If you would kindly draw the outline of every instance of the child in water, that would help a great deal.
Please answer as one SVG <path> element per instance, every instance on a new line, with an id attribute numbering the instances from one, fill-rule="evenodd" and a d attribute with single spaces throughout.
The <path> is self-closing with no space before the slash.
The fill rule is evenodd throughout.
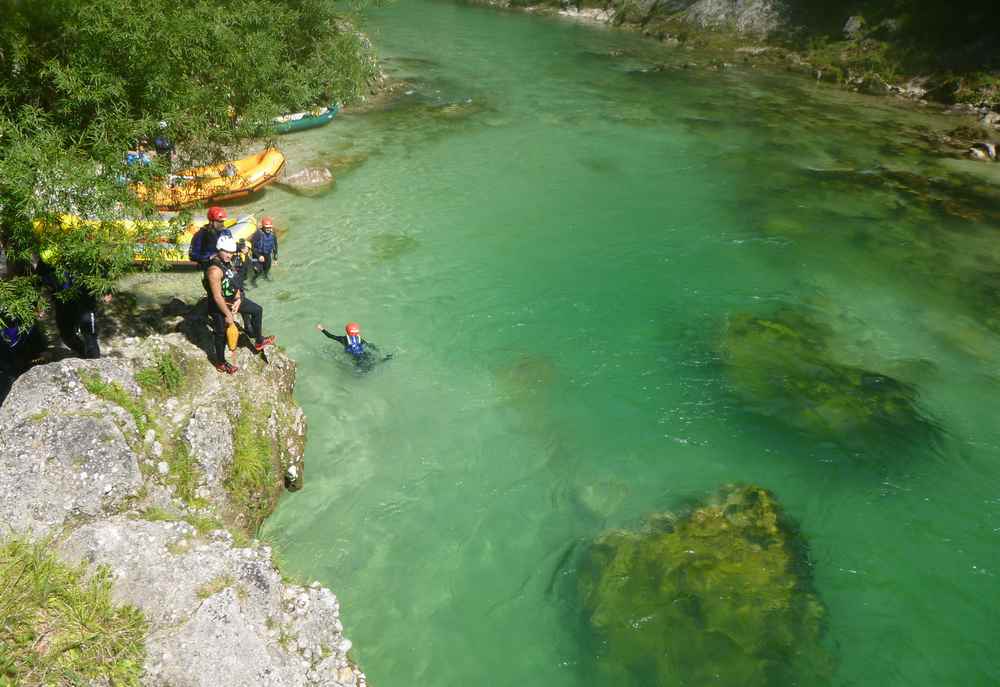
<path id="1" fill-rule="evenodd" d="M 379 359 L 376 354 L 380 353 L 377 347 L 361 338 L 359 324 L 351 322 L 345 326 L 346 336 L 332 334 L 321 324 L 317 324 L 316 328 L 327 337 L 337 341 L 343 345 L 345 351 L 351 354 L 357 367 L 363 371 L 368 371 L 378 362 L 383 362 L 392 358 L 391 353 Z"/>

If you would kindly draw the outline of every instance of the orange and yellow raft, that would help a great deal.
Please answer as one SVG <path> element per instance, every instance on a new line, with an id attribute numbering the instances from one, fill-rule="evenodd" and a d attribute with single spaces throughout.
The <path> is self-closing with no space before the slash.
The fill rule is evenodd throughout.
<path id="1" fill-rule="evenodd" d="M 276 148 L 268 148 L 258 154 L 224 163 L 185 170 L 172 175 L 173 185 L 152 189 L 140 183 L 134 185 L 135 194 L 142 200 L 149 200 L 160 210 L 175 210 L 201 203 L 239 198 L 259 190 L 277 178 L 283 170 L 286 160 L 284 154 Z"/>

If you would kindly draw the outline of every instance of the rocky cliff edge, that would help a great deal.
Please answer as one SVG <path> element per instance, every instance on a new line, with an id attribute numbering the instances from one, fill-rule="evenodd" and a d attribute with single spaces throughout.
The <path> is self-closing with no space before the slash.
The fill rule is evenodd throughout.
<path id="1" fill-rule="evenodd" d="M 365 676 L 347 656 L 352 643 L 344 637 L 335 595 L 317 583 L 304 587 L 282 579 L 268 546 L 252 538 L 258 525 L 272 510 L 282 490 L 301 487 L 306 418 L 292 398 L 296 365 L 278 350 L 266 361 L 245 348 L 239 351 L 240 374 L 223 376 L 211 368 L 202 349 L 181 333 L 111 339 L 101 360 L 68 359 L 35 367 L 19 378 L 0 410 L 0 539 L 13 535 L 47 541 L 63 561 L 108 567 L 113 581 L 113 599 L 140 608 L 148 623 L 142 684 L 159 687 L 288 686 L 365 687 Z"/>

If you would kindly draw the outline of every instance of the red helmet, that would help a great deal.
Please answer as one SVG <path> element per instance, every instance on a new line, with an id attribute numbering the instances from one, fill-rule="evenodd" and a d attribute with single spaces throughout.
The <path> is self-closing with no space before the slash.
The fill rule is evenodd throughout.
<path id="1" fill-rule="evenodd" d="M 207 215 L 208 221 L 222 221 L 228 218 L 226 210 L 224 208 L 217 206 L 213 206 L 208 209 Z"/>
<path id="2" fill-rule="evenodd" d="M 272 217 L 266 216 L 261 219 L 261 227 L 272 228 L 274 225 Z"/>
<path id="3" fill-rule="evenodd" d="M 348 336 L 360 336 L 360 325 L 356 323 L 352 322 L 345 325 L 345 331 Z"/>

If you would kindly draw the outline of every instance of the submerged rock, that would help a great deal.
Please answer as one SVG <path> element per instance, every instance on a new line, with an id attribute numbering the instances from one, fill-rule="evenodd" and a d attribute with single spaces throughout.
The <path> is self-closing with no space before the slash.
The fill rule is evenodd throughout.
<path id="1" fill-rule="evenodd" d="M 832 661 L 820 645 L 825 610 L 812 588 L 805 546 L 771 494 L 757 486 L 727 486 L 715 497 L 685 515 L 659 514 L 638 531 L 613 530 L 599 537 L 585 554 L 579 579 L 579 593 L 589 627 L 602 646 L 597 665 L 618 685 L 657 685 L 663 687 L 714 684 L 765 687 L 795 684 L 821 685 L 828 680 Z"/>
<path id="2" fill-rule="evenodd" d="M 783 309 L 764 318 L 743 312 L 733 316 L 728 323 L 721 351 L 728 375 L 738 393 L 749 402 L 755 411 L 778 419 L 795 427 L 821 435 L 846 440 L 859 433 L 877 433 L 888 431 L 906 435 L 910 429 L 931 427 L 916 407 L 916 389 L 886 375 L 839 363 L 833 359 L 826 345 L 832 332 L 799 310 Z"/>
<path id="3" fill-rule="evenodd" d="M 336 181 L 329 169 L 325 168 L 308 168 L 287 176 L 281 181 L 279 185 L 299 195 L 313 196 L 322 194 L 333 189 Z"/>

